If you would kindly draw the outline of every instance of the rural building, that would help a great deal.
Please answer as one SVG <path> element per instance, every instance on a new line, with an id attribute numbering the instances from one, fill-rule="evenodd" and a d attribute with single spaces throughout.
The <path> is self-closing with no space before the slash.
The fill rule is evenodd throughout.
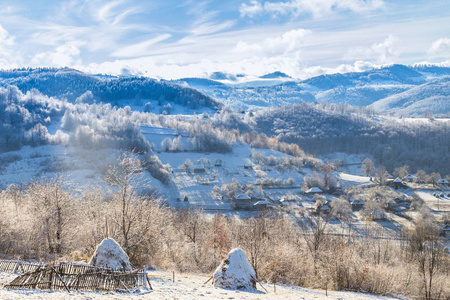
<path id="1" fill-rule="evenodd" d="M 216 159 L 214 165 L 214 166 L 218 167 L 222 166 L 222 160 L 220 159 Z"/>
<path id="2" fill-rule="evenodd" d="M 316 213 L 320 213 L 321 212 L 325 214 L 327 214 L 331 212 L 331 209 L 329 205 L 327 204 L 321 204 L 323 205 L 318 205 L 315 210 Z"/>
<path id="3" fill-rule="evenodd" d="M 205 168 L 202 166 L 195 166 L 193 172 L 196 174 L 204 173 L 205 172 Z"/>
<path id="4" fill-rule="evenodd" d="M 444 187 L 448 187 L 449 185 L 449 181 L 443 178 L 441 179 L 437 182 L 437 183 L 442 186 Z"/>
<path id="5" fill-rule="evenodd" d="M 233 204 L 236 209 L 240 209 L 247 210 L 254 209 L 253 204 L 251 197 L 245 194 L 240 194 L 233 199 Z"/>
<path id="6" fill-rule="evenodd" d="M 260 201 L 259 201 L 252 205 L 257 209 L 266 209 L 271 203 L 271 202 L 266 200 L 262 200 Z"/>
<path id="7" fill-rule="evenodd" d="M 357 210 L 362 209 L 364 205 L 364 201 L 360 199 L 350 199 L 350 203 L 352 207 L 353 210 Z"/>
<path id="8" fill-rule="evenodd" d="M 402 179 L 406 182 L 412 182 L 416 177 L 417 179 L 417 176 L 413 174 L 410 174 L 406 176 Z"/>
<path id="9" fill-rule="evenodd" d="M 405 186 L 402 180 L 402 178 L 401 180 L 398 176 L 392 183 L 392 185 L 395 189 L 404 188 Z"/>

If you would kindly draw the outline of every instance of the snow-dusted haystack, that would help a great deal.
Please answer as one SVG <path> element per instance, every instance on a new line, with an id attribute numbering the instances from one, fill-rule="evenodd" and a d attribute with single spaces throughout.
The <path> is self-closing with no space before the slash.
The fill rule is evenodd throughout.
<path id="1" fill-rule="evenodd" d="M 243 250 L 239 248 L 236 248 L 231 250 L 228 256 L 219 266 L 216 270 L 213 275 L 214 279 L 213 283 L 215 287 L 227 288 L 232 289 L 252 289 L 256 288 L 256 275 L 254 270 L 248 262 Z"/>
<path id="2" fill-rule="evenodd" d="M 119 269 L 125 271 L 133 270 L 132 268 L 127 255 L 121 247 L 114 239 L 110 238 L 105 238 L 97 247 L 95 252 L 89 261 L 89 265 L 100 267 L 115 269 Z"/>

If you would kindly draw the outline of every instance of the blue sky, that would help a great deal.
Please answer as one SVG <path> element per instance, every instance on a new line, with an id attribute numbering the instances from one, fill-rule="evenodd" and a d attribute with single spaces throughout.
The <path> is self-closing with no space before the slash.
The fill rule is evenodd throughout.
<path id="1" fill-rule="evenodd" d="M 87 72 L 115 74 L 129 73 L 161 78 L 175 78 L 208 75 L 215 71 L 246 74 L 256 76 L 279 70 L 299 79 L 326 73 L 356 71 L 387 64 L 397 63 L 410 64 L 425 62 L 450 65 L 450 4 L 448 0 L 429 0 L 425 1 L 409 0 L 276 0 L 188 1 L 85 0 L 55 1 L 29 0 L 21 1 L 0 0 L 0 68 L 51 66 L 56 67 L 70 66 Z"/>

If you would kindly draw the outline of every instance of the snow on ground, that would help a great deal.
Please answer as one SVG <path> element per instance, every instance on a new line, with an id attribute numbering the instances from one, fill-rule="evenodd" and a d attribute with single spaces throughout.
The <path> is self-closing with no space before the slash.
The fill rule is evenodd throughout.
<path id="1" fill-rule="evenodd" d="M 362 175 L 361 171 L 362 163 L 366 158 L 370 158 L 373 162 L 374 160 L 373 156 L 369 154 L 351 154 L 340 152 L 328 153 L 330 154 L 319 155 L 316 157 L 326 162 L 326 161 L 333 162 L 340 161 L 341 163 L 338 169 L 342 172 L 354 175 Z"/>
<path id="2" fill-rule="evenodd" d="M 337 176 L 338 179 L 341 187 L 344 188 L 350 186 L 355 186 L 366 187 L 374 184 L 371 180 L 370 182 L 370 177 L 353 175 L 348 174 L 344 173 L 338 173 Z"/>
<path id="3" fill-rule="evenodd" d="M 5 189 L 11 184 L 15 184 L 30 183 L 37 179 L 51 178 L 60 175 L 65 177 L 68 184 L 72 184 L 76 186 L 94 185 L 105 189 L 109 186 L 104 182 L 103 177 L 107 164 L 116 162 L 120 154 L 120 151 L 108 149 L 93 150 L 76 147 L 67 147 L 60 145 L 43 145 L 45 146 L 34 147 L 26 146 L 19 150 L 0 154 L 0 188 Z M 148 174 L 146 174 L 146 178 L 151 186 L 153 186 L 161 195 L 169 195 L 173 193 L 173 186 L 169 185 L 165 185 Z"/>
<path id="4" fill-rule="evenodd" d="M 426 190 L 416 190 L 415 193 L 418 196 L 424 201 L 431 210 L 437 214 L 441 214 L 443 213 L 450 212 L 450 197 L 448 196 L 450 192 L 450 190 L 446 191 Z M 438 197 L 436 196 L 443 194 L 444 194 L 444 197 Z"/>
<path id="5" fill-rule="evenodd" d="M 294 299 L 302 300 L 311 299 L 325 300 L 334 299 L 351 300 L 386 299 L 399 299 L 394 298 L 351 292 L 328 291 L 328 296 L 326 296 L 326 292 L 322 290 L 314 290 L 300 287 L 285 285 L 276 285 L 276 293 L 273 285 L 262 283 L 268 292 L 262 289 L 260 285 L 257 285 L 258 290 L 247 291 L 245 290 L 231 290 L 214 287 L 211 283 L 204 284 L 210 277 L 205 275 L 181 274 L 175 274 L 175 282 L 172 282 L 172 273 L 157 271 L 151 271 L 148 275 L 154 291 L 150 291 L 142 290 L 141 293 L 134 293 L 130 294 L 126 293 L 91 291 L 73 291 L 69 294 L 64 291 L 49 291 L 25 289 L 7 289 L 3 287 L 0 288 L 0 299 L 22 300 L 23 299 L 55 299 L 84 299 L 100 300 L 113 299 L 153 299 L 157 300 L 164 299 L 168 300 L 177 299 L 203 299 L 207 300 L 218 299 L 283 299 L 281 300 Z M 16 275 L 8 273 L 0 273 L 0 282 L 2 285 L 12 280 Z"/>
<path id="6" fill-rule="evenodd" d="M 264 149 L 252 149 L 246 144 L 237 143 L 233 147 L 233 151 L 229 153 L 170 152 L 162 152 L 157 154 L 163 164 L 170 164 L 173 171 L 172 178 L 178 189 L 178 193 L 171 193 L 168 197 L 171 204 L 177 207 L 187 205 L 200 207 L 207 211 L 234 211 L 230 201 L 217 196 L 212 193 L 214 185 L 220 187 L 224 184 L 232 182 L 235 178 L 242 185 L 248 183 L 254 183 L 257 178 L 258 171 L 251 169 L 245 169 L 244 165 L 251 165 L 251 155 L 253 151 L 258 151 L 263 152 L 266 156 L 273 155 L 280 158 L 283 154 L 276 151 Z M 293 178 L 295 182 L 292 188 L 284 189 L 284 194 L 291 190 L 297 193 L 303 181 L 304 174 L 297 171 L 279 171 L 275 168 L 268 168 L 263 171 L 268 178 L 285 180 L 289 178 Z M 178 168 L 189 158 L 195 166 L 204 166 L 205 172 L 201 173 L 187 172 L 183 169 Z M 187 196 L 188 203 L 180 202 L 176 203 L 176 198 L 183 200 Z M 221 166 L 215 166 L 215 160 L 221 160 Z M 210 160 L 210 165 L 206 164 L 200 161 Z M 301 171 L 306 174 L 311 171 L 305 169 Z M 272 191 L 267 189 L 266 192 Z"/>

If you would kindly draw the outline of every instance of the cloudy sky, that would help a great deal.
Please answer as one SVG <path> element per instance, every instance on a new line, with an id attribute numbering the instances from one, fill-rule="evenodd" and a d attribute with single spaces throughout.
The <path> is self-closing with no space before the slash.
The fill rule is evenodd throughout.
<path id="1" fill-rule="evenodd" d="M 279 70 L 298 78 L 304 78 L 325 73 L 363 70 L 371 67 L 395 63 L 412 64 L 425 62 L 450 65 L 450 5 L 448 0 L 226 0 L 154 0 L 150 1 L 122 0 L 105 1 L 101 0 L 0 0 L 0 68 L 31 67 L 47 66 L 60 67 L 68 66 L 92 73 L 122 74 L 129 73 L 161 78 L 176 78 L 194 76 L 206 76 L 216 70 L 236 74 L 260 75 Z"/>

